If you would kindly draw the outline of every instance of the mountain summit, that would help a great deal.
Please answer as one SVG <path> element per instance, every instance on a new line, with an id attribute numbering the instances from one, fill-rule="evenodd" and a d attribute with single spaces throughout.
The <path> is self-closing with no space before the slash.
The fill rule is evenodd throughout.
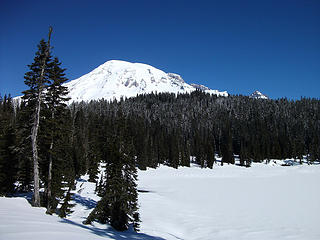
<path id="1" fill-rule="evenodd" d="M 99 99 L 104 99 L 108 100 L 119 99 L 122 97 L 133 97 L 139 94 L 161 92 L 182 93 L 195 91 L 200 85 L 190 85 L 185 82 L 180 75 L 172 73 L 166 73 L 149 65 L 140 63 L 133 63 L 117 60 L 111 60 L 101 65 L 89 73 L 77 79 L 71 81 L 65 84 L 69 89 L 71 100 L 69 101 L 87 101 Z M 228 92 L 220 92 L 216 90 L 212 90 L 203 86 L 203 91 L 221 96 L 228 96 Z"/>
<path id="2" fill-rule="evenodd" d="M 263 94 L 259 91 L 256 90 L 256 91 L 251 94 L 250 97 L 256 99 L 269 99 L 269 97 Z"/>

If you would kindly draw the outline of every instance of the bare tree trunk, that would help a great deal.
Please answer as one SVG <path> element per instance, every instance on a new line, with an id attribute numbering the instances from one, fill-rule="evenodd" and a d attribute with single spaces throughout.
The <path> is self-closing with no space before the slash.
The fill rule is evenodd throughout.
<path id="1" fill-rule="evenodd" d="M 38 158 L 37 139 L 39 124 L 40 106 L 41 102 L 39 99 L 40 94 L 38 97 L 38 103 L 36 109 L 34 122 L 33 124 L 31 138 L 32 142 L 33 160 L 34 180 L 34 188 L 33 205 L 36 207 L 40 207 L 40 203 L 39 184 L 39 177 Z"/>
<path id="2" fill-rule="evenodd" d="M 53 161 L 52 156 L 53 144 L 53 135 L 54 130 L 50 133 L 52 134 L 51 136 L 50 151 L 49 161 L 48 178 L 47 195 L 47 213 L 51 214 L 52 208 L 51 210 L 52 200 L 51 202 L 52 194 L 52 175 L 52 167 Z M 54 118 L 54 110 L 53 108 L 52 117 L 52 121 Z"/>
<path id="3" fill-rule="evenodd" d="M 39 182 L 39 169 L 38 158 L 37 139 L 39 126 L 40 118 L 40 114 L 42 97 L 43 87 L 44 83 L 43 82 L 46 65 L 46 61 L 49 55 L 50 47 L 50 41 L 52 29 L 50 26 L 49 30 L 48 45 L 45 54 L 45 56 L 41 70 L 41 75 L 40 75 L 38 92 L 37 103 L 34 118 L 34 120 L 31 132 L 32 149 L 33 153 L 33 159 L 34 181 L 34 191 L 33 202 L 33 206 L 38 207 L 40 207 L 40 203 Z"/>
<path id="4" fill-rule="evenodd" d="M 52 165 L 53 163 L 52 158 L 52 154 L 50 154 L 48 174 L 48 181 L 47 196 L 48 200 L 47 205 L 47 213 L 51 213 L 51 208 L 52 200 L 51 202 L 52 192 L 51 188 L 52 182 Z M 50 149 L 51 150 L 52 150 L 53 142 L 51 142 Z"/>

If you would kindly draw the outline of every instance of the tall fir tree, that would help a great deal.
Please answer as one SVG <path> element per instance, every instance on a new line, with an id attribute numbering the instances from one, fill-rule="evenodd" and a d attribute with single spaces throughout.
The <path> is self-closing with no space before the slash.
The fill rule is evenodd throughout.
<path id="1" fill-rule="evenodd" d="M 24 91 L 23 99 L 26 101 L 30 108 L 32 117 L 31 122 L 31 138 L 33 161 L 34 190 L 33 205 L 36 207 L 40 207 L 40 199 L 39 186 L 40 182 L 39 175 L 39 164 L 38 141 L 38 134 L 40 122 L 40 116 L 41 112 L 42 104 L 44 100 L 44 92 L 46 87 L 48 83 L 50 63 L 51 62 L 50 47 L 50 42 L 52 29 L 50 26 L 48 37 L 48 41 L 41 40 L 38 46 L 38 50 L 32 64 L 27 66 L 31 69 L 24 76 L 26 85 L 29 86 L 29 90 Z"/>
<path id="2" fill-rule="evenodd" d="M 68 93 L 68 88 L 62 85 L 68 80 L 65 76 L 65 69 L 61 68 L 61 63 L 56 56 L 50 64 L 49 75 L 49 81 L 50 81 L 45 94 L 45 99 L 46 107 L 44 110 L 47 116 L 44 121 L 45 123 L 47 146 L 47 160 L 45 165 L 47 168 L 47 186 L 46 190 L 47 204 L 47 213 L 53 212 L 57 204 L 56 195 L 62 192 L 63 169 L 61 169 L 61 165 L 68 166 L 61 161 L 71 160 L 67 158 L 70 154 L 64 151 L 64 148 L 63 144 L 69 144 L 68 141 L 63 141 L 63 137 L 69 137 L 64 135 L 69 132 L 65 121 L 68 111 L 66 103 L 70 98 L 67 97 Z"/>

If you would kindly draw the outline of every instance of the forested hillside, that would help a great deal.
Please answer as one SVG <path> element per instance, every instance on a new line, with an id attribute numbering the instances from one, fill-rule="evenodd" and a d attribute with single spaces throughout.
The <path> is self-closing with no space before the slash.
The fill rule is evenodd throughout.
<path id="1" fill-rule="evenodd" d="M 100 161 L 109 161 L 110 147 L 115 137 L 122 138 L 121 133 L 131 137 L 136 164 L 140 169 L 144 169 L 148 166 L 156 167 L 161 163 L 177 168 L 179 166 L 190 166 L 190 156 L 195 156 L 194 160 L 203 167 L 211 168 L 215 160 L 215 154 L 222 156 L 222 163 L 234 163 L 234 155 L 239 156 L 242 165 L 249 166 L 252 161 L 257 162 L 267 159 L 278 159 L 293 158 L 299 161 L 305 154 L 310 162 L 319 159 L 320 119 L 320 101 L 316 99 L 305 99 L 290 101 L 285 99 L 273 100 L 253 99 L 243 96 L 217 97 L 197 91 L 190 94 L 150 94 L 124 100 L 110 102 L 101 100 L 97 101 L 74 103 L 67 107 L 66 115 L 61 120 L 60 126 L 63 130 L 64 139 L 59 140 L 60 148 L 59 152 L 62 163 L 56 162 L 60 167 L 75 176 L 89 172 L 92 180 L 96 181 L 97 166 Z M 27 158 L 30 154 L 29 144 L 24 143 L 28 138 L 29 132 L 24 132 L 26 104 L 22 103 L 14 108 L 11 98 L 5 97 L 1 101 L 1 135 L 2 157 L 7 156 L 16 164 L 11 165 L 10 171 L 16 171 L 16 176 L 21 182 L 23 189 L 27 189 L 31 182 L 30 162 Z M 46 155 L 49 146 L 46 142 L 46 126 L 42 125 L 40 129 L 41 136 L 40 145 L 41 164 L 46 164 Z M 125 127 L 125 131 L 118 130 Z"/>
<path id="2" fill-rule="evenodd" d="M 161 163 L 174 167 L 190 165 L 190 156 L 194 156 L 196 162 L 202 166 L 211 168 L 214 161 L 215 153 L 222 156 L 222 163 L 234 163 L 234 156 L 239 155 L 242 165 L 249 166 L 252 161 L 257 162 L 267 159 L 277 159 L 294 158 L 301 161 L 303 155 L 307 155 L 309 162 L 319 159 L 320 109 L 319 100 L 304 98 L 298 101 L 289 101 L 285 99 L 275 100 L 260 100 L 242 96 L 218 97 L 197 91 L 190 94 L 154 94 L 144 95 L 116 102 L 96 101 L 78 103 L 71 105 L 71 117 L 73 121 L 73 128 L 77 129 L 78 139 L 82 139 L 81 148 L 77 148 L 77 155 L 82 156 L 81 162 L 95 163 L 93 159 L 107 159 L 106 144 L 113 138 L 116 127 L 121 121 L 125 121 L 132 137 L 137 159 L 137 166 L 144 170 L 147 166 L 154 167 Z M 90 154 L 95 154 L 90 159 Z"/>

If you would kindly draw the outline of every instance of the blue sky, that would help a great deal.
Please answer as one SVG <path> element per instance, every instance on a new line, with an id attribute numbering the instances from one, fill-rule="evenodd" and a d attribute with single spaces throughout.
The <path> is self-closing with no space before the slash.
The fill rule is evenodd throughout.
<path id="1" fill-rule="evenodd" d="M 248 95 L 256 89 L 273 98 L 287 97 L 291 99 L 298 99 L 302 96 L 320 98 L 320 0 L 299 0 L 255 1 L 239 0 L 213 1 L 143 0 L 65 1 L 36 1 L 0 0 L 0 94 L 10 93 L 15 97 L 26 88 L 23 77 L 33 59 L 36 47 L 41 38 L 46 38 L 49 25 L 53 26 L 52 42 L 54 55 L 62 61 L 63 67 L 67 68 L 66 74 L 70 80 L 80 77 L 106 61 L 116 59 L 149 64 L 166 72 L 172 72 L 180 74 L 186 82 L 203 84 L 213 89 L 225 90 L 230 93 Z"/>

